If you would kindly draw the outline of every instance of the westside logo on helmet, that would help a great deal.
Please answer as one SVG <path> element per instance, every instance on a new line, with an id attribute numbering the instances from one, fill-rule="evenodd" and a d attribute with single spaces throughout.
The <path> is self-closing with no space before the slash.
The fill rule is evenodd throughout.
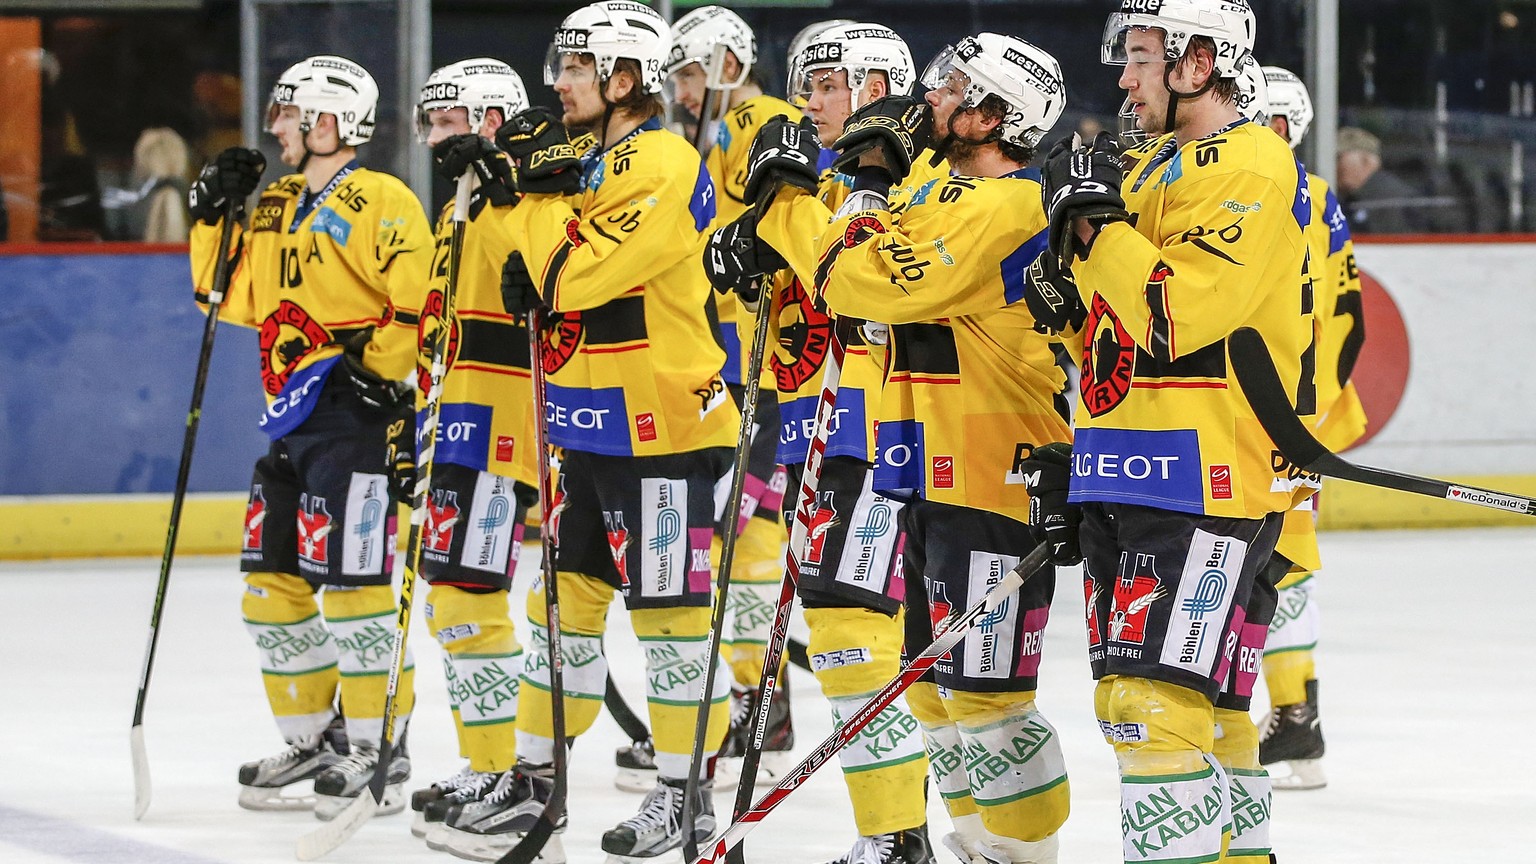
<path id="1" fill-rule="evenodd" d="M 452 82 L 439 82 L 423 85 L 420 94 L 420 101 L 424 103 L 430 102 L 458 100 L 460 94 L 460 90 L 457 84 Z"/>
<path id="2" fill-rule="evenodd" d="M 554 42 L 558 49 L 583 49 L 587 47 L 589 33 L 584 30 L 563 29 L 556 32 Z"/>

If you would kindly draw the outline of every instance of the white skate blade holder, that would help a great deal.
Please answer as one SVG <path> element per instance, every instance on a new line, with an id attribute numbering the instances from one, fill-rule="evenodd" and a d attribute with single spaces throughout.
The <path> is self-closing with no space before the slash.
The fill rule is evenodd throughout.
<path id="1" fill-rule="evenodd" d="M 317 860 L 342 845 L 375 815 L 379 805 L 369 790 L 364 789 L 357 798 L 334 818 L 299 838 L 296 844 L 295 855 L 301 861 Z"/>
<path id="2" fill-rule="evenodd" d="M 475 835 L 468 832 L 448 830 L 446 841 L 438 845 L 428 844 L 431 848 L 448 852 L 457 858 L 475 861 L 494 862 L 500 859 L 523 839 L 524 834 L 488 835 Z M 552 834 L 534 860 L 535 864 L 566 864 L 567 858 L 558 834 Z"/>
<path id="3" fill-rule="evenodd" d="M 1272 788 L 1276 790 L 1300 791 L 1324 788 L 1327 784 L 1326 776 L 1322 768 L 1321 759 L 1296 759 L 1285 762 L 1291 773 L 1284 775 L 1271 775 Z"/>
<path id="4" fill-rule="evenodd" d="M 142 724 L 131 727 L 130 739 L 132 764 L 135 790 L 134 815 L 135 820 L 141 820 L 148 810 L 151 801 L 152 787 Z"/>

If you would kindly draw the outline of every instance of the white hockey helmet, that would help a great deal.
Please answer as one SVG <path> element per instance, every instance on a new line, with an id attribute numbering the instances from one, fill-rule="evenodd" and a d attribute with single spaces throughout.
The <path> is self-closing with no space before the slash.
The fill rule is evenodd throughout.
<path id="1" fill-rule="evenodd" d="M 1101 59 L 1105 65 L 1126 65 L 1126 33 L 1133 29 L 1158 29 L 1163 31 L 1164 59 L 1174 63 L 1184 56 L 1191 39 L 1196 36 L 1208 37 L 1215 42 L 1215 73 L 1217 78 L 1235 78 L 1252 53 L 1256 27 L 1255 16 L 1246 0 L 1122 0 L 1120 10 L 1109 17 L 1103 36 Z"/>
<path id="2" fill-rule="evenodd" d="M 960 110 L 977 107 L 987 96 L 996 96 L 1008 105 L 1009 110 L 997 131 L 1001 140 L 1023 147 L 1034 148 L 1060 117 L 1065 106 L 1066 97 L 1061 68 L 1053 55 L 1018 38 L 992 33 L 982 33 L 945 48 L 930 62 L 921 79 L 924 86 L 932 90 L 944 86 L 954 73 L 962 74 L 966 83 Z"/>
<path id="3" fill-rule="evenodd" d="M 283 72 L 271 91 L 267 117 L 268 129 L 277 116 L 280 106 L 293 105 L 300 109 L 300 130 L 306 136 L 316 123 L 320 114 L 332 114 L 335 118 L 341 146 L 358 146 L 370 140 L 375 129 L 378 88 L 374 79 L 361 65 L 340 56 L 318 55 L 300 61 Z"/>
<path id="4" fill-rule="evenodd" d="M 631 59 L 639 64 L 641 75 L 640 85 L 644 93 L 661 94 L 672 31 L 658 13 L 645 4 L 628 0 L 602 0 L 573 12 L 563 20 L 547 53 L 543 83 L 553 85 L 560 75 L 563 56 L 570 54 L 589 54 L 595 62 L 599 87 L 603 86 L 613 73 L 618 59 Z"/>
<path id="5" fill-rule="evenodd" d="M 465 107 L 470 130 L 478 130 L 490 109 L 500 109 L 505 120 L 530 106 L 522 78 L 507 64 L 496 59 L 481 57 L 461 61 L 434 70 L 421 89 L 416 109 L 416 129 L 419 141 L 425 142 L 431 132 L 428 111 Z"/>
<path id="6" fill-rule="evenodd" d="M 753 31 L 737 14 L 721 6 L 704 6 L 691 11 L 673 24 L 671 31 L 671 45 L 665 74 L 670 75 L 696 61 L 706 70 L 706 88 L 713 90 L 733 90 L 745 82 L 756 59 L 756 44 Z M 724 63 L 726 50 L 735 55 L 740 65 L 740 71 L 733 81 L 724 78 Z"/>
<path id="7" fill-rule="evenodd" d="M 1299 145 L 1304 138 L 1314 118 L 1314 111 L 1308 88 L 1295 74 L 1281 67 L 1265 66 L 1263 71 L 1268 90 L 1270 116 L 1283 116 L 1287 118 L 1289 144 L 1293 148 Z"/>
<path id="8" fill-rule="evenodd" d="M 855 22 L 827 28 L 811 38 L 792 67 L 797 77 L 790 92 L 802 96 L 809 94 L 812 75 L 818 71 L 843 70 L 847 72 L 848 86 L 852 92 L 852 110 L 858 110 L 860 93 L 871 71 L 885 72 L 889 86 L 889 95 L 909 95 L 916 78 L 915 67 L 905 41 L 890 28 L 877 24 Z"/>
<path id="9" fill-rule="evenodd" d="M 1271 115 L 1271 107 L 1267 92 L 1265 76 L 1257 61 L 1251 59 L 1240 70 L 1237 80 L 1237 94 L 1235 98 L 1235 105 L 1241 114 L 1256 123 L 1267 126 Z"/>

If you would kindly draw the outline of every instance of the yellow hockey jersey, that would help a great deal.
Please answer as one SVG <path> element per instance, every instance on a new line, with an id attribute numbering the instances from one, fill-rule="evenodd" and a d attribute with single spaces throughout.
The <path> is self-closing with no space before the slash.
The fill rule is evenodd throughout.
<path id="1" fill-rule="evenodd" d="M 427 217 L 414 193 L 394 176 L 357 167 L 355 162 L 343 169 L 303 214 L 299 210 L 306 183 L 303 174 L 288 175 L 266 186 L 251 216 L 249 230 L 236 226 L 231 248 L 233 260 L 229 287 L 220 315 L 222 320 L 259 330 L 262 383 L 270 404 L 295 372 L 341 353 L 341 345 L 368 328 L 375 328 L 362 356 L 365 367 L 389 380 L 406 380 L 415 368 L 417 319 L 426 293 L 432 238 Z M 191 232 L 190 252 L 197 297 L 204 300 L 213 282 L 220 228 L 196 222 Z"/>
<path id="2" fill-rule="evenodd" d="M 796 122 L 802 117 L 801 110 L 782 100 L 768 95 L 759 95 L 731 108 L 717 125 L 714 144 L 704 160 L 718 196 L 714 229 L 733 221 L 746 210 L 745 188 L 750 150 L 760 128 L 770 118 L 783 115 Z M 753 338 L 754 316 L 743 309 L 733 293 L 715 296 L 727 360 L 721 374 L 729 384 L 741 384 L 750 360 L 750 352 Z M 771 380 L 765 361 L 763 383 L 770 384 Z"/>
<path id="3" fill-rule="evenodd" d="M 1291 398 L 1303 415 L 1315 412 L 1315 392 L 1302 358 L 1312 341 L 1305 230 L 1311 219 L 1303 171 L 1284 141 L 1264 127 L 1243 120 L 1181 147 L 1170 134 L 1128 153 L 1123 194 L 1132 219 L 1104 227 L 1087 257 L 1073 266 L 1086 309 L 1071 500 L 1120 502 L 1214 516 L 1256 518 L 1290 509 L 1297 493 L 1294 470 L 1279 454 L 1249 409 L 1228 362 L 1225 338 L 1240 327 L 1253 327 L 1264 337 Z"/>
<path id="4" fill-rule="evenodd" d="M 1366 430 L 1366 417 L 1350 377 L 1365 337 L 1360 280 L 1347 219 L 1327 182 L 1317 175 L 1307 174 L 1313 218 L 1307 232 L 1310 261 L 1324 262 L 1313 273 L 1317 414 L 1309 420 L 1316 437 L 1335 453 L 1355 442 Z M 1310 497 L 1286 514 L 1276 551 L 1294 564 L 1292 572 L 1312 572 L 1322 566 L 1317 542 L 1314 500 Z"/>
<path id="5" fill-rule="evenodd" d="M 526 320 L 506 314 L 500 290 L 502 266 L 513 247 L 506 231 L 506 219 L 477 191 L 471 198 L 460 261 L 453 324 L 446 341 L 447 373 L 443 384 L 435 459 L 515 479 L 535 488 L 538 482 L 538 456 Z M 436 244 L 428 292 L 419 325 L 418 412 L 423 411 L 429 387 L 432 345 L 444 323 L 445 290 L 448 286 L 453 204 L 451 200 L 440 213 L 436 229 Z M 424 416 L 418 419 L 418 436 Z"/>
<path id="6" fill-rule="evenodd" d="M 584 160 L 583 190 L 577 196 L 531 195 L 503 213 L 511 246 L 521 251 L 534 282 L 555 312 L 544 340 L 548 424 L 551 443 L 579 451 L 622 456 L 660 455 L 734 445 L 740 417 L 719 373 L 725 358 L 706 310 L 711 290 L 701 266 L 702 251 L 715 210 L 714 188 L 698 154 L 687 141 L 652 119 L 606 151 L 589 153 Z"/>
<path id="7" fill-rule="evenodd" d="M 1040 205 L 1039 171 L 1026 169 L 1004 178 L 950 177 L 930 180 L 894 203 L 890 211 L 870 210 L 845 215 L 832 223 L 816 289 L 834 312 L 891 323 L 890 358 L 882 394 L 874 488 L 914 493 L 932 500 L 997 513 L 1027 524 L 1030 503 L 1019 466 L 1029 446 L 1072 440 L 1061 399 L 1066 377 L 1055 361 L 1051 338 L 1042 335 L 1023 301 L 1027 267 L 1046 248 L 1046 221 Z"/>
<path id="8" fill-rule="evenodd" d="M 757 225 L 758 236 L 788 261 L 790 267 L 774 276 L 774 311 L 770 319 L 768 364 L 779 392 L 781 423 L 777 458 L 783 465 L 804 463 L 821 391 L 821 382 L 833 330 L 833 319 L 805 286 L 813 284 L 822 253 L 821 240 L 852 189 L 852 177 L 824 168 L 816 195 L 791 186 L 780 191 Z M 875 463 L 875 426 L 879 417 L 879 401 L 887 354 L 884 346 L 868 344 L 857 327 L 845 350 L 836 406 L 824 455 L 850 457 Z M 893 198 L 947 172 L 947 162 L 931 167 L 926 156 L 919 157 L 905 185 L 890 190 Z M 829 165 L 834 152 L 823 150 L 823 165 Z"/>

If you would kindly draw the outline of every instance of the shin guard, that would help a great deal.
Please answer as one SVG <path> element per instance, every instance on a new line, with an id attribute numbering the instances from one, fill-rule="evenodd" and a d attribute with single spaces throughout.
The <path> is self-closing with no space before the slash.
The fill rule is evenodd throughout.
<path id="1" fill-rule="evenodd" d="M 445 652 L 445 668 L 451 672 L 448 682 L 450 703 L 455 707 L 454 720 L 463 755 L 469 759 L 472 770 L 484 772 L 502 772 L 516 764 L 515 737 L 519 685 L 523 659 L 508 612 L 508 596 L 506 591 L 472 592 L 448 585 L 433 585 L 426 605 L 428 625 Z"/>
<path id="2" fill-rule="evenodd" d="M 646 691 L 658 776 L 669 779 L 684 779 L 688 776 L 699 702 L 705 682 L 711 609 L 707 607 L 679 607 L 673 608 L 632 610 L 631 619 L 645 656 L 646 672 Z M 716 673 L 703 749 L 706 758 L 719 750 L 729 726 L 730 673 L 722 661 Z"/>
<path id="3" fill-rule="evenodd" d="M 1214 744 L 1214 756 L 1229 776 L 1231 813 L 1233 826 L 1227 850 L 1221 861 L 1237 864 L 1267 864 L 1271 850 L 1270 827 L 1272 786 L 1268 772 L 1258 763 L 1258 731 L 1247 712 L 1216 708 L 1215 715 L 1217 726 Z"/>
<path id="4" fill-rule="evenodd" d="M 924 784 L 928 764 L 919 725 L 903 698 L 896 699 L 838 754 L 861 836 L 872 836 L 915 827 L 926 823 Z M 816 677 L 831 705 L 835 723 L 855 711 L 899 672 L 903 632 L 901 619 L 861 607 L 805 609 L 805 617 L 811 633 L 808 651 Z"/>
<path id="5" fill-rule="evenodd" d="M 255 571 L 245 575 L 246 590 L 242 600 L 242 613 L 247 628 L 259 650 L 263 684 L 280 733 L 289 743 L 321 733 L 335 716 L 334 705 L 338 678 L 336 645 L 320 614 L 312 585 L 297 576 Z"/>
<path id="6" fill-rule="evenodd" d="M 589 730 L 600 712 L 606 687 L 608 666 L 600 638 L 605 630 L 606 614 L 615 590 L 599 580 L 575 572 L 558 572 L 561 622 L 561 644 L 566 736 L 571 739 Z M 516 751 L 524 761 L 540 764 L 552 763 L 554 752 L 549 654 L 548 628 L 543 588 L 541 584 L 527 594 L 526 609 L 531 628 L 531 643 L 525 652 L 517 711 Z"/>
<path id="7" fill-rule="evenodd" d="M 386 585 L 358 587 L 326 586 L 322 596 L 322 604 L 327 624 L 333 632 L 337 647 L 341 697 L 349 740 L 376 744 L 381 741 L 388 680 L 393 661 L 397 611 L 396 601 L 392 588 Z M 414 701 L 412 656 L 408 644 L 402 674 L 398 682 L 396 737 L 408 722 Z"/>
<path id="8" fill-rule="evenodd" d="M 946 711 L 954 718 L 963 750 L 970 789 L 985 828 L 994 837 L 1032 843 L 1044 842 L 1059 830 L 1070 812 L 1070 786 L 1057 731 L 1034 706 L 1034 692 L 978 693 L 950 692 L 945 698 Z"/>

